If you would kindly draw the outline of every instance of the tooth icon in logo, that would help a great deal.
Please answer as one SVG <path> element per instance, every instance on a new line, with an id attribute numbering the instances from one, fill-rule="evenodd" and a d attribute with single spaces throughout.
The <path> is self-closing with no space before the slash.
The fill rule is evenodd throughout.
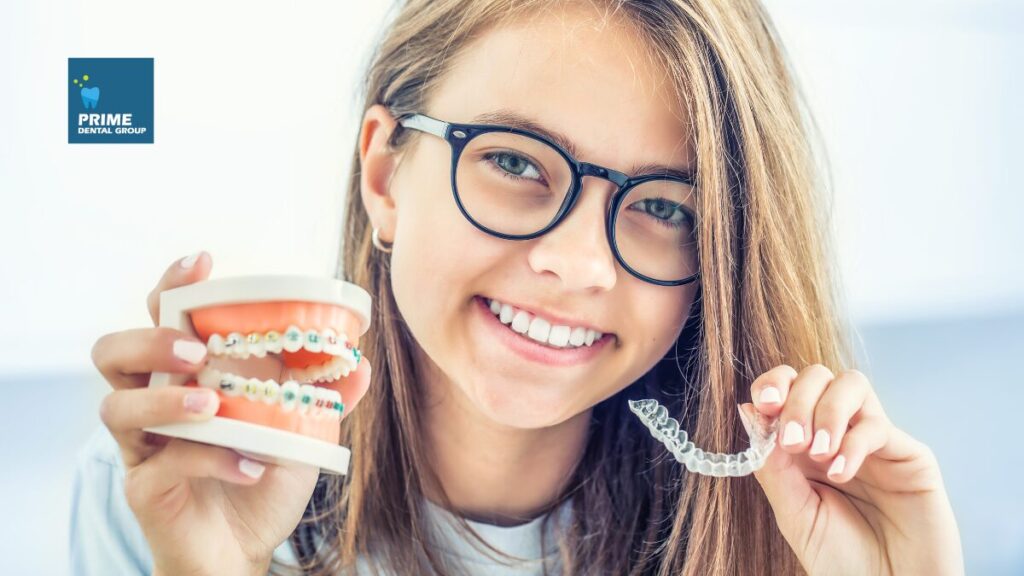
<path id="1" fill-rule="evenodd" d="M 81 90 L 81 96 L 84 108 L 87 109 L 95 109 L 100 97 L 100 91 L 99 87 L 93 87 L 87 88 L 83 87 Z"/>

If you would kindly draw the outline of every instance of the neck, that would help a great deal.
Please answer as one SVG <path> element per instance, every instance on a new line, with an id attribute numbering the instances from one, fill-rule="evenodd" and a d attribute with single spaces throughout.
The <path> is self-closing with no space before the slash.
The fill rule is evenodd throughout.
<path id="1" fill-rule="evenodd" d="M 584 450 L 591 413 L 591 408 L 554 426 L 531 429 L 511 427 L 491 420 L 471 405 L 468 398 L 454 385 L 444 385 L 443 375 L 431 374 L 429 389 L 433 398 L 424 410 L 425 439 L 430 451 L 430 461 L 437 478 L 458 514 L 470 520 L 505 526 L 521 524 L 537 517 L 561 494 Z M 430 502 L 440 503 L 441 497 L 429 482 L 423 487 Z"/>

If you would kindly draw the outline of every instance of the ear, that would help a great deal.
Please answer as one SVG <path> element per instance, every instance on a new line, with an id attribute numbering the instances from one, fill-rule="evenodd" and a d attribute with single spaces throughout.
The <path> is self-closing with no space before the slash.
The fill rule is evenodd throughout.
<path id="1" fill-rule="evenodd" d="M 397 126 L 397 122 L 386 107 L 376 103 L 366 111 L 362 122 L 359 141 L 360 167 L 360 191 L 364 207 L 368 214 L 372 226 L 379 228 L 379 236 L 383 242 L 393 242 L 397 212 L 396 203 L 390 192 L 390 182 L 398 162 L 397 156 L 388 144 L 392 133 Z"/>

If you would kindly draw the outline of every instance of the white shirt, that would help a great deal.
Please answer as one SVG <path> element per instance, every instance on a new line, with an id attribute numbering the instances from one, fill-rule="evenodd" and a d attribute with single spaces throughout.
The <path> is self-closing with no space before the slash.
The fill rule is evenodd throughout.
<path id="1" fill-rule="evenodd" d="M 150 574 L 153 568 L 152 557 L 147 543 L 124 495 L 124 468 L 117 445 L 107 429 L 101 425 L 78 454 L 71 511 L 70 549 L 72 573 L 78 575 L 98 575 L 117 574 L 126 576 Z M 571 500 L 567 501 L 554 511 L 545 534 L 541 534 L 542 516 L 517 526 L 498 526 L 472 521 L 466 521 L 481 537 L 501 551 L 526 560 L 511 565 L 473 541 L 471 536 L 464 537 L 457 532 L 457 520 L 452 514 L 428 500 L 424 500 L 427 516 L 441 551 L 471 574 L 485 574 L 491 576 L 523 576 L 543 574 L 543 563 L 547 562 L 548 575 L 561 573 L 556 543 L 557 531 L 571 519 Z M 275 550 L 274 557 L 283 562 L 295 564 L 290 542 L 286 541 Z M 368 559 L 358 558 L 356 568 L 356 575 L 366 574 Z M 542 537 L 547 554 L 542 556 Z"/>

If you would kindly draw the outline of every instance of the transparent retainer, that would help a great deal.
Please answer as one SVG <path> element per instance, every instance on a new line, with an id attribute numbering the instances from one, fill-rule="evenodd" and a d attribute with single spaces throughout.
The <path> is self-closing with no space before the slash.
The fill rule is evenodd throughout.
<path id="1" fill-rule="evenodd" d="M 767 424 L 762 418 L 752 423 L 740 408 L 740 416 L 750 433 L 750 447 L 737 454 L 706 452 L 699 448 L 690 440 L 686 431 L 681 428 L 677 420 L 670 417 L 667 408 L 654 399 L 628 400 L 629 408 L 648 428 L 652 436 L 666 447 L 679 462 L 685 465 L 688 471 L 715 477 L 736 477 L 745 476 L 759 470 L 775 447 L 778 423 L 777 419 Z"/>

